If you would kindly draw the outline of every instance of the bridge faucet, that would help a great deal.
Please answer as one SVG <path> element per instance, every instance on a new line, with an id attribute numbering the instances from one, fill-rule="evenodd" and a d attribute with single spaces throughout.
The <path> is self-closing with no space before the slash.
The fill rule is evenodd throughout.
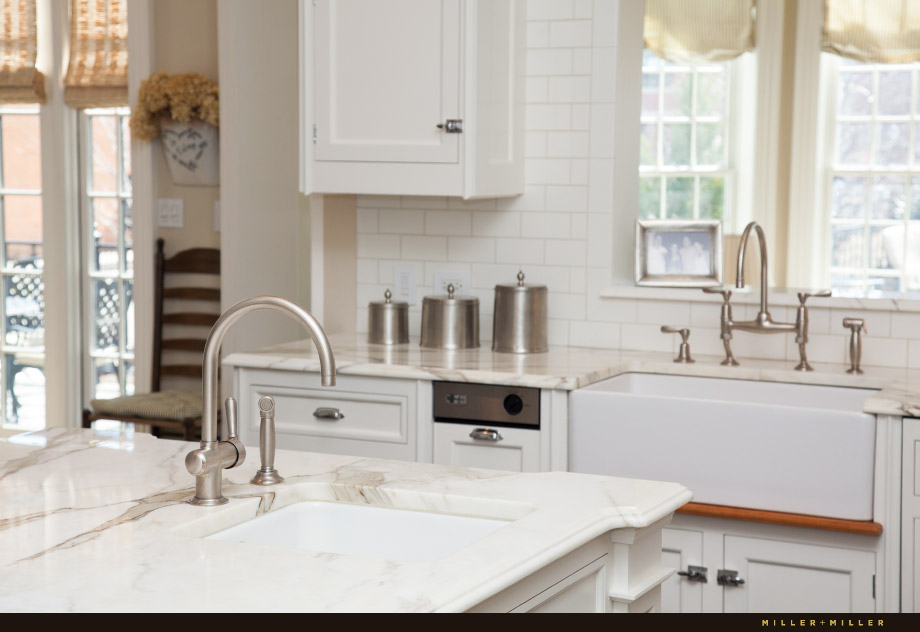
<path id="1" fill-rule="evenodd" d="M 799 350 L 800 361 L 794 370 L 809 371 L 814 369 L 807 363 L 806 344 L 808 340 L 808 314 L 805 302 L 811 296 L 830 296 L 830 290 L 824 290 L 814 293 L 798 293 L 800 303 L 795 323 L 781 323 L 773 320 L 768 309 L 768 272 L 766 239 L 762 227 L 756 222 L 751 221 L 745 228 L 741 236 L 737 259 L 736 287 L 740 289 L 744 288 L 744 256 L 747 243 L 752 231 L 756 231 L 758 239 L 760 255 L 760 307 L 755 319 L 748 321 L 736 321 L 732 319 L 730 302 L 731 292 L 720 288 L 703 288 L 704 292 L 713 293 L 721 293 L 724 301 L 721 314 L 721 334 L 727 357 L 721 364 L 735 366 L 739 363 L 734 359 L 730 345 L 733 330 L 739 330 L 754 333 L 794 333 Z"/>
<path id="2" fill-rule="evenodd" d="M 217 434 L 218 376 L 220 347 L 225 334 L 234 323 L 248 313 L 261 310 L 277 311 L 285 314 L 304 325 L 317 349 L 321 368 L 321 385 L 326 386 L 335 386 L 335 361 L 329 341 L 318 321 L 308 312 L 291 301 L 279 297 L 261 296 L 244 300 L 234 305 L 223 313 L 210 331 L 204 350 L 203 363 L 201 442 L 200 447 L 187 455 L 185 461 L 188 472 L 196 477 L 196 495 L 189 502 L 194 505 L 211 506 L 229 502 L 222 494 L 222 470 L 240 466 L 245 461 L 245 449 L 237 437 L 236 402 L 231 397 L 226 401 L 227 415 L 228 441 L 219 442 Z"/>

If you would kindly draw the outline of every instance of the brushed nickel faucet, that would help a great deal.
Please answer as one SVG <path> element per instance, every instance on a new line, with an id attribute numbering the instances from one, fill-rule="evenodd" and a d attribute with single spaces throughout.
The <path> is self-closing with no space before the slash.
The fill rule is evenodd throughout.
<path id="1" fill-rule="evenodd" d="M 218 441 L 217 431 L 218 378 L 220 347 L 225 334 L 234 323 L 248 313 L 261 310 L 277 311 L 285 314 L 304 325 L 317 349 L 321 367 L 321 385 L 326 386 L 335 386 L 335 361 L 329 341 L 318 321 L 308 312 L 291 301 L 279 297 L 261 296 L 244 300 L 234 305 L 223 313 L 210 331 L 205 347 L 203 358 L 201 443 L 199 448 L 188 453 L 185 460 L 187 469 L 196 479 L 196 494 L 189 502 L 194 505 L 208 506 L 219 505 L 229 502 L 222 494 L 222 470 L 241 466 L 245 459 L 245 448 L 238 439 L 238 427 L 236 401 L 230 396 L 226 401 L 226 423 L 228 430 L 228 441 Z"/>
<path id="2" fill-rule="evenodd" d="M 752 231 L 756 231 L 758 239 L 760 255 L 760 308 L 754 320 L 746 321 L 733 321 L 730 301 L 732 292 L 723 288 L 703 288 L 704 292 L 721 294 L 723 298 L 721 317 L 721 336 L 727 356 L 721 365 L 735 366 L 739 364 L 732 354 L 731 348 L 732 332 L 736 330 L 762 334 L 767 333 L 794 333 L 799 349 L 800 361 L 794 370 L 803 371 L 813 370 L 806 358 L 806 344 L 808 340 L 808 314 L 805 301 L 812 296 L 824 297 L 832 295 L 830 290 L 822 290 L 813 294 L 805 292 L 798 293 L 799 304 L 795 323 L 781 323 L 773 320 L 768 309 L 768 272 L 766 239 L 762 227 L 756 222 L 752 221 L 746 227 L 741 236 L 737 260 L 736 288 L 745 288 L 743 270 L 746 245 Z"/>

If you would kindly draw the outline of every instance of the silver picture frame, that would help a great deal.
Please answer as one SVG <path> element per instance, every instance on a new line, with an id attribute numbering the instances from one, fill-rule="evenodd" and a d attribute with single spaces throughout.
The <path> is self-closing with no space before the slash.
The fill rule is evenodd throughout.
<path id="1" fill-rule="evenodd" d="M 722 226 L 721 220 L 663 220 L 641 219 L 636 221 L 635 264 L 635 281 L 638 286 L 697 288 L 722 285 L 723 271 Z"/>

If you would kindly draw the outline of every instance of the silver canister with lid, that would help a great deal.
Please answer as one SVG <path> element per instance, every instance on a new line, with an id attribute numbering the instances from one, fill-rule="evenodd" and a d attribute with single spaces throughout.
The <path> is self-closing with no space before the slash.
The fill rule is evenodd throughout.
<path id="1" fill-rule="evenodd" d="M 390 345 L 409 343 L 408 303 L 403 301 L 392 301 L 392 293 L 388 288 L 384 295 L 384 301 L 371 301 L 368 305 L 368 342 L 372 344 L 381 344 Z"/>
<path id="2" fill-rule="evenodd" d="M 447 285 L 448 295 L 426 296 L 423 300 L 421 332 L 421 348 L 449 350 L 473 348 L 479 347 L 479 298 L 470 296 L 454 296 L 455 289 L 453 285 Z"/>
<path id="3" fill-rule="evenodd" d="M 548 351 L 547 326 L 547 299 L 548 293 L 546 285 L 525 285 L 524 280 L 524 273 L 519 271 L 517 284 L 500 284 L 495 286 L 492 350 L 497 352 L 518 353 L 539 353 Z"/>

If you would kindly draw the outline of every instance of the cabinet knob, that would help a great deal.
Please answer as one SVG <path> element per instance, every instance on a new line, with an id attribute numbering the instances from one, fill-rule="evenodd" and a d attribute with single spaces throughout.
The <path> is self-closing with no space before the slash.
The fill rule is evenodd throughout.
<path id="1" fill-rule="evenodd" d="M 708 583 L 708 567 L 689 565 L 688 566 L 686 571 L 678 571 L 676 575 L 686 577 L 688 581 L 703 583 Z"/>
<path id="2" fill-rule="evenodd" d="M 736 587 L 745 584 L 745 580 L 740 577 L 738 571 L 719 569 L 717 573 L 717 583 L 722 586 L 734 586 Z"/>
<path id="3" fill-rule="evenodd" d="M 463 122 L 462 119 L 448 119 L 443 123 L 438 123 L 436 127 L 447 133 L 462 133 L 463 130 L 462 125 Z"/>
<path id="4" fill-rule="evenodd" d="M 338 408 L 326 407 L 318 407 L 313 414 L 314 417 L 321 420 L 328 420 L 335 421 L 343 419 L 345 416 Z"/>
<path id="5" fill-rule="evenodd" d="M 503 440 L 503 436 L 495 429 L 477 428 L 470 433 L 470 438 L 477 440 L 497 442 Z"/>

